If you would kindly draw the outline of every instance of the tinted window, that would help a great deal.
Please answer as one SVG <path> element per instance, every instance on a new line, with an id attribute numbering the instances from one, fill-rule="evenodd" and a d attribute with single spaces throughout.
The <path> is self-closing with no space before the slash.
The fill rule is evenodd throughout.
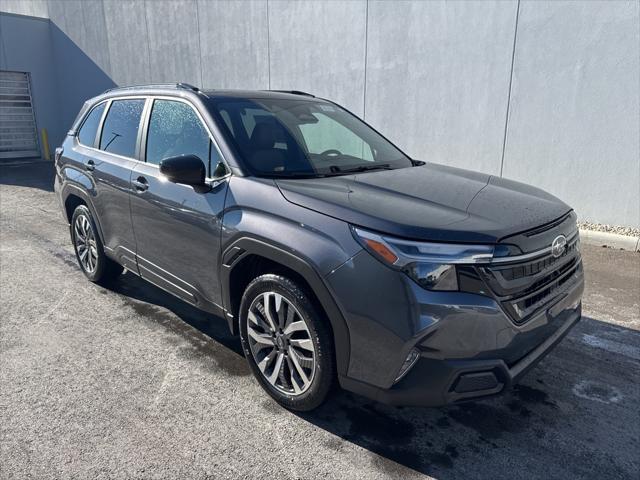
<path id="1" fill-rule="evenodd" d="M 343 155 L 368 161 L 373 161 L 373 155 L 370 145 L 343 124 L 335 120 L 323 113 L 314 113 L 317 123 L 301 124 L 299 128 L 306 144 L 309 154 L 319 154 L 331 150 L 336 150 L 342 153 Z"/>
<path id="2" fill-rule="evenodd" d="M 146 162 L 154 164 L 158 164 L 165 158 L 189 154 L 198 156 L 203 161 L 210 172 L 220 160 L 218 152 L 212 145 L 207 131 L 191 106 L 182 102 L 166 100 L 155 100 L 153 106 L 149 123 L 146 151 Z"/>
<path id="3" fill-rule="evenodd" d="M 221 121 L 221 127 L 231 143 L 235 144 L 242 158 L 254 173 L 260 175 L 289 177 L 323 175 L 339 175 L 368 170 L 412 167 L 412 162 L 403 153 L 358 118 L 336 105 L 306 98 L 302 99 L 259 98 L 255 99 L 220 99 L 212 102 Z"/>
<path id="4" fill-rule="evenodd" d="M 113 101 L 106 117 L 102 131 L 100 145 L 100 149 L 112 153 L 129 157 L 133 157 L 135 153 L 136 142 L 140 120 L 145 100 L 143 99 L 133 99 L 131 100 L 121 100 Z"/>
<path id="5" fill-rule="evenodd" d="M 233 134 L 233 125 L 230 118 L 229 113 L 225 110 L 221 110 L 220 113 L 227 127 L 232 134 Z"/>
<path id="6" fill-rule="evenodd" d="M 102 103 L 94 108 L 93 109 L 86 118 L 78 134 L 78 141 L 84 145 L 93 147 L 98 127 L 106 104 Z"/>

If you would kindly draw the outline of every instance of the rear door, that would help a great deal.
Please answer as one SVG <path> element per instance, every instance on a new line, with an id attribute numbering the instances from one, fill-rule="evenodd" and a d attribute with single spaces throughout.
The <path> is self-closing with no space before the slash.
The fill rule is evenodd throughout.
<path id="1" fill-rule="evenodd" d="M 83 168 L 93 181 L 92 201 L 102 233 L 105 249 L 108 255 L 116 259 L 128 269 L 137 272 L 135 257 L 136 244 L 130 215 L 131 177 L 132 170 L 136 163 L 139 147 L 139 132 L 146 99 L 140 97 L 115 99 L 96 106 L 86 118 L 78 133 L 76 151 L 82 155 Z M 100 125 L 96 138 L 91 138 L 92 124 L 97 121 Z M 89 130 L 85 136 L 85 129 Z"/>
<path id="2" fill-rule="evenodd" d="M 151 282 L 206 310 L 211 310 L 222 305 L 218 277 L 218 262 L 222 217 L 228 182 L 226 178 L 211 182 L 211 189 L 171 183 L 159 173 L 159 164 L 162 159 L 185 154 L 197 155 L 207 166 L 208 176 L 222 158 L 216 144 L 195 107 L 185 100 L 170 98 L 156 98 L 148 111 L 141 156 L 141 163 L 136 165 L 132 177 L 135 192 L 131 198 L 131 213 L 137 244 L 137 258 L 140 275 Z"/>

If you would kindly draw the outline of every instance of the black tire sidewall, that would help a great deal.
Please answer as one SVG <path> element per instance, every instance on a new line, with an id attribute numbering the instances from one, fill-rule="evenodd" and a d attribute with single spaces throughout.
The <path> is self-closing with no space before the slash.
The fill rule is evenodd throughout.
<path id="1" fill-rule="evenodd" d="M 258 277 L 251 282 L 246 289 L 242 299 L 239 311 L 239 328 L 243 352 L 254 375 L 264 390 L 281 405 L 289 409 L 299 411 L 306 411 L 314 409 L 322 403 L 333 386 L 335 375 L 333 344 L 327 321 L 310 299 L 306 292 L 294 282 L 284 276 L 272 274 L 266 274 Z M 316 353 L 316 369 L 311 387 L 301 395 L 288 395 L 276 389 L 266 380 L 256 364 L 247 339 L 247 320 L 249 308 L 256 297 L 268 291 L 272 291 L 281 294 L 298 309 L 309 329 Z"/>
<path id="2" fill-rule="evenodd" d="M 107 259 L 104 253 L 103 245 L 97 230 L 95 222 L 89 209 L 84 205 L 79 205 L 74 211 L 71 223 L 71 235 L 74 251 L 80 268 L 88 279 L 93 282 L 97 282 L 101 280 L 105 271 Z M 85 216 L 89 220 L 96 243 L 97 253 L 97 264 L 96 269 L 92 272 L 86 271 L 81 261 L 78 253 L 76 244 L 75 225 L 76 219 L 81 215 Z"/>

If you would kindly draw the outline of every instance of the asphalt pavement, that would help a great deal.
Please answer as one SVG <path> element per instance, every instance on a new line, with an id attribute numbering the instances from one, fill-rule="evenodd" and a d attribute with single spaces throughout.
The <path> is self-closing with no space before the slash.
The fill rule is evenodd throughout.
<path id="1" fill-rule="evenodd" d="M 640 254 L 583 245 L 586 282 L 583 319 L 564 340 L 508 394 L 488 400 L 437 409 L 387 407 L 344 392 L 336 392 L 320 410 L 307 414 L 292 414 L 269 399 L 252 378 L 237 339 L 229 335 L 224 321 L 196 310 L 127 272 L 111 290 L 87 282 L 77 266 L 67 230 L 53 193 L 51 164 L 0 167 L 0 478 L 280 478 L 329 479 L 422 478 L 630 478 L 640 478 Z"/>

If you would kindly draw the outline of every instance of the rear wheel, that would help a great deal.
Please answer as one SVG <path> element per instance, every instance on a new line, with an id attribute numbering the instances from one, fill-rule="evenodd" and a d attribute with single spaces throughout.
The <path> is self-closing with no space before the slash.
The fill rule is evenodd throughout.
<path id="1" fill-rule="evenodd" d="M 289 409 L 300 411 L 312 410 L 324 401 L 335 380 L 333 345 L 329 329 L 324 317 L 302 288 L 288 278 L 279 275 L 267 274 L 254 279 L 247 288 L 242 298 L 239 321 L 243 349 L 255 376 L 263 388 L 279 403 Z"/>
<path id="2" fill-rule="evenodd" d="M 90 211 L 85 205 L 79 205 L 75 210 L 72 217 L 71 226 L 71 236 L 78 263 L 86 277 L 93 282 L 103 284 L 107 284 L 119 276 L 123 272 L 123 267 L 107 257 L 104 251 L 103 245 L 97 231 L 96 226 Z"/>

